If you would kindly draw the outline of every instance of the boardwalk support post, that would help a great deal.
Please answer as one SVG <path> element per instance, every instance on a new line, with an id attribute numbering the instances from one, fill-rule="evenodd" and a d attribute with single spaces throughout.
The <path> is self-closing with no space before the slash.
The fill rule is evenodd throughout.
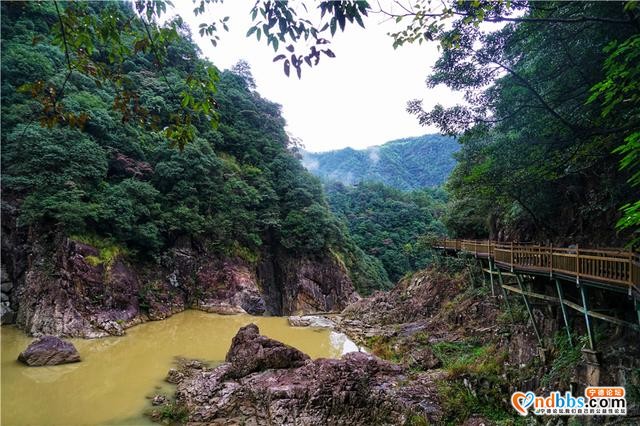
<path id="1" fill-rule="evenodd" d="M 514 320 L 513 315 L 507 295 L 506 291 L 503 286 L 503 280 L 501 272 L 499 268 L 497 268 L 499 281 L 499 285 L 505 302 L 506 303 L 509 314 L 512 320 L 512 323 Z"/>
<path id="2" fill-rule="evenodd" d="M 488 258 L 488 259 L 490 279 L 490 283 L 491 287 L 492 297 L 494 297 L 496 296 L 494 286 L 493 270 L 492 263 L 493 263 L 491 257 Z"/>
<path id="3" fill-rule="evenodd" d="M 479 258 L 477 259 L 480 264 L 480 267 L 482 275 L 482 286 L 485 287 L 486 287 L 487 282 L 482 259 Z"/>
<path id="4" fill-rule="evenodd" d="M 582 301 L 583 312 L 588 336 L 590 349 L 593 351 L 595 350 L 595 345 L 591 319 L 590 320 L 589 314 L 588 291 L 586 285 L 580 285 L 580 290 Z"/>
<path id="5" fill-rule="evenodd" d="M 568 319 L 568 313 L 567 313 L 563 298 L 563 291 L 560 283 L 558 279 L 555 279 L 556 288 L 558 296 L 563 317 L 564 323 L 568 338 L 569 343 L 572 348 L 573 346 L 571 331 Z"/>
<path id="6" fill-rule="evenodd" d="M 516 274 L 516 279 L 521 290 L 524 302 L 530 318 L 540 347 L 543 347 L 543 343 L 542 338 L 535 321 L 530 303 L 525 293 L 526 291 L 523 284 L 523 280 L 520 274 Z"/>

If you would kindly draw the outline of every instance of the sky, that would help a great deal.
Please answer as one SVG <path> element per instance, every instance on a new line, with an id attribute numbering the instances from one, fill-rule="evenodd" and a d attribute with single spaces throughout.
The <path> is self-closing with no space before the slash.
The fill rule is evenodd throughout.
<path id="1" fill-rule="evenodd" d="M 436 128 L 419 126 L 416 118 L 405 111 L 407 100 L 423 98 L 425 109 L 438 103 L 450 105 L 460 102 L 463 96 L 444 87 L 426 88 L 425 80 L 438 56 L 436 44 L 406 45 L 394 50 L 388 32 L 397 29 L 395 22 L 385 21 L 381 15 L 371 15 L 365 22 L 366 30 L 356 25 L 348 26 L 344 33 L 337 33 L 330 46 L 337 58 L 324 57 L 316 68 L 303 67 L 302 79 L 298 80 L 294 72 L 287 78 L 283 72 L 281 62 L 273 63 L 274 51 L 263 39 L 259 43 L 254 36 L 247 38 L 246 34 L 251 25 L 250 10 L 254 2 L 250 0 L 236 0 L 210 6 L 205 16 L 194 17 L 192 1 L 176 1 L 176 10 L 191 27 L 193 37 L 207 58 L 221 69 L 231 68 L 240 58 L 250 63 L 259 94 L 281 105 L 288 132 L 301 140 L 306 150 L 316 152 L 351 147 L 358 149 L 381 144 L 391 140 L 437 132 Z M 218 32 L 222 40 L 214 48 L 209 39 L 198 34 L 198 25 L 212 16 L 219 17 L 229 16 L 229 32 Z"/>

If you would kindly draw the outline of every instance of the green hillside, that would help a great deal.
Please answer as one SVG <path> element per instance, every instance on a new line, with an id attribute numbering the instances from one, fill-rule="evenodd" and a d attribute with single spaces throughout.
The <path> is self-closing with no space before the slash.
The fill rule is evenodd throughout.
<path id="1" fill-rule="evenodd" d="M 255 263 L 265 251 L 278 249 L 310 256 L 331 252 L 347 267 L 356 286 L 363 292 L 390 285 L 380 264 L 363 254 L 329 210 L 319 180 L 305 171 L 291 152 L 279 105 L 267 100 L 251 89 L 251 73 L 221 72 L 198 56 L 199 51 L 185 27 L 178 27 L 168 47 L 161 74 L 155 73 L 154 53 L 140 50 L 122 64 L 123 79 L 132 89 L 124 94 L 134 100 L 121 101 L 124 95 L 108 81 L 73 70 L 65 79 L 66 63 L 64 50 L 51 44 L 50 25 L 56 21 L 56 9 L 52 3 L 3 3 L 2 10 L 2 183 L 3 201 L 12 200 L 19 228 L 53 230 L 85 240 L 100 241 L 143 259 L 159 259 L 177 241 L 187 239 L 224 256 L 241 257 Z M 216 81 L 217 128 L 197 115 L 188 127 L 191 141 L 180 151 L 162 129 L 173 126 L 177 101 L 174 90 L 209 68 Z M 124 3 L 81 3 L 73 12 L 88 20 L 116 18 L 137 23 L 132 6 Z M 48 94 L 61 92 L 65 93 L 48 99 Z M 125 101 L 121 109 L 111 106 Z"/>
<path id="2" fill-rule="evenodd" d="M 381 182 L 398 189 L 407 190 L 438 186 L 444 183 L 455 165 L 455 161 L 452 154 L 458 150 L 458 145 L 454 138 L 434 134 L 396 140 L 380 145 L 361 150 L 356 150 L 349 148 L 319 153 L 303 152 L 303 164 L 309 171 L 325 180 L 339 182 L 349 185 L 364 181 L 374 181 Z"/>
<path id="3" fill-rule="evenodd" d="M 376 182 L 365 182 L 352 186 L 346 186 L 338 182 L 333 182 L 325 186 L 328 202 L 334 214 L 346 223 L 350 234 L 358 246 L 367 254 L 379 260 L 391 281 L 395 282 L 408 273 L 425 267 L 431 259 L 432 251 L 428 250 L 430 237 L 445 234 L 445 229 L 440 219 L 446 202 L 446 193 L 440 188 L 403 191 Z"/>

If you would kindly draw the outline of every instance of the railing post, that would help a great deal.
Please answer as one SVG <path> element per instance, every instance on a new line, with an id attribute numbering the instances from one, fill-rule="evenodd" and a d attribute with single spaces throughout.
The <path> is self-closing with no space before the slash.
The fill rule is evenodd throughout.
<path id="1" fill-rule="evenodd" d="M 628 260 L 627 258 L 628 266 L 628 280 L 630 288 L 633 286 L 633 252 L 629 251 L 628 254 Z"/>
<path id="2" fill-rule="evenodd" d="M 579 281 L 580 275 L 580 271 L 579 252 L 579 246 L 580 245 L 576 244 L 576 283 L 579 284 L 580 280 Z"/>
<path id="3" fill-rule="evenodd" d="M 513 245 L 513 241 L 511 241 L 510 256 L 510 264 L 511 272 L 515 271 L 514 270 L 514 260 Z"/>
<path id="4" fill-rule="evenodd" d="M 553 275 L 553 245 L 551 242 L 549 247 L 550 265 L 550 279 Z"/>

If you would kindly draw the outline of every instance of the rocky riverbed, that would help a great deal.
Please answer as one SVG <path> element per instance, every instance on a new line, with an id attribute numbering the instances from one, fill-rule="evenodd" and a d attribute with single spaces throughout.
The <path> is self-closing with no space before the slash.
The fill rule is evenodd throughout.
<path id="1" fill-rule="evenodd" d="M 195 424 L 298 425 L 378 424 L 403 424 L 412 416 L 420 416 L 431 421 L 438 421 L 441 411 L 433 390 L 436 374 L 427 374 L 409 381 L 403 367 L 362 352 L 348 353 L 340 359 L 324 359 L 310 360 L 308 356 L 296 349 L 259 334 L 259 328 L 252 324 L 240 329 L 234 338 L 224 363 L 212 369 L 208 369 L 198 362 L 187 362 L 171 373 L 171 380 L 178 383 L 174 403 L 166 402 L 163 408 L 154 410 L 152 417 L 162 421 L 169 411 L 183 417 L 179 420 Z"/>
<path id="2" fill-rule="evenodd" d="M 175 395 L 151 415 L 157 420 L 175 415 L 179 422 L 191 424 L 291 424 L 310 425 L 333 424 L 414 424 L 445 423 L 475 425 L 514 422 L 518 417 L 509 404 L 509 396 L 516 390 L 533 390 L 539 394 L 559 389 L 581 393 L 593 378 L 588 373 L 594 367 L 584 364 L 580 349 L 562 343 L 557 318 L 558 312 L 545 305 L 534 305 L 534 315 L 545 336 L 547 349 L 540 349 L 523 306 L 513 297 L 510 312 L 503 307 L 504 301 L 492 296 L 487 287 L 474 286 L 469 270 L 450 271 L 440 270 L 421 271 L 402 281 L 391 292 L 380 292 L 350 305 L 338 315 L 290 317 L 291 325 L 331 328 L 344 332 L 372 353 L 350 353 L 337 360 L 309 360 L 296 350 L 264 337 L 252 326 L 241 329 L 232 344 L 225 363 L 211 369 L 196 363 L 182 365 Z M 630 394 L 640 390 L 640 347 L 630 331 L 619 330 L 601 344 L 617 348 L 614 354 L 604 354 L 599 370 L 599 383 L 626 386 Z M 629 397 L 629 416 L 621 421 L 633 424 L 640 414 L 639 401 Z M 601 419 L 605 424 L 612 419 Z"/>

